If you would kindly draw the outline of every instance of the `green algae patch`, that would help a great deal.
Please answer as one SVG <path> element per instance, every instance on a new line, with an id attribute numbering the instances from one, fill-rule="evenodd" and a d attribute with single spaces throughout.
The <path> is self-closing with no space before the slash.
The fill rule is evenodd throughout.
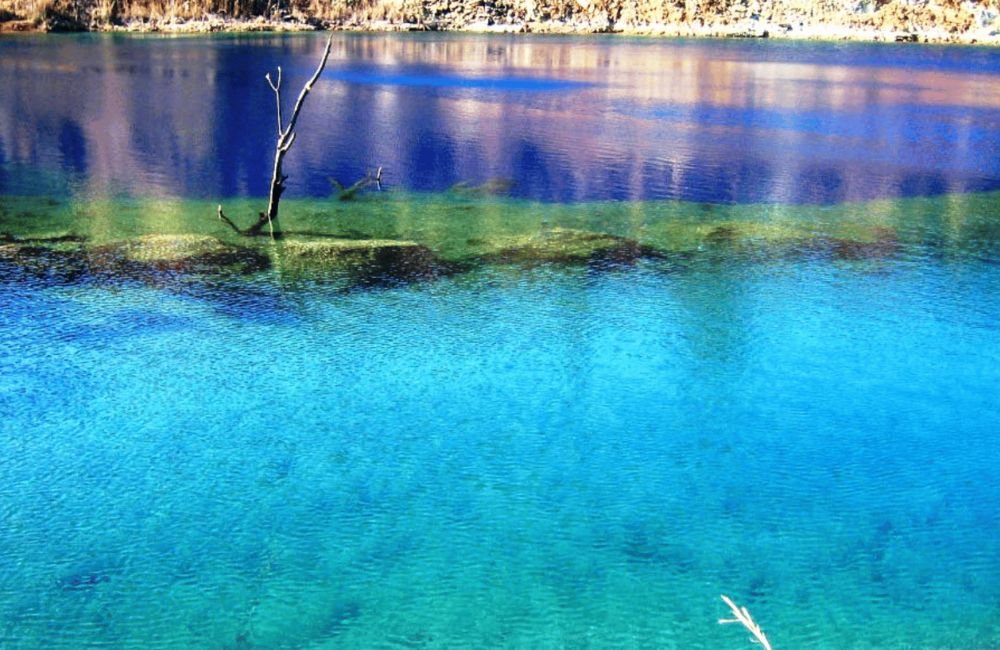
<path id="1" fill-rule="evenodd" d="M 392 251 L 396 252 L 411 251 L 424 247 L 417 242 L 409 241 L 378 239 L 312 239 L 306 240 L 286 239 L 279 242 L 279 250 L 284 254 L 293 258 L 331 261 L 338 262 L 356 256 L 370 257 L 384 251 Z"/>
<path id="2" fill-rule="evenodd" d="M 382 239 L 350 239 L 317 238 L 313 239 L 283 239 L 268 249 L 274 267 L 282 278 L 302 279 L 344 278 L 352 284 L 395 284 L 435 278 L 453 271 L 453 266 L 442 261 L 427 246 L 413 241 Z"/>
<path id="3" fill-rule="evenodd" d="M 634 240 L 605 233 L 566 228 L 552 228 L 528 235 L 503 236 L 488 240 L 470 241 L 470 246 L 482 248 L 477 261 L 489 263 L 527 265 L 552 264 L 630 265 L 644 257 L 656 256 L 655 250 Z"/>

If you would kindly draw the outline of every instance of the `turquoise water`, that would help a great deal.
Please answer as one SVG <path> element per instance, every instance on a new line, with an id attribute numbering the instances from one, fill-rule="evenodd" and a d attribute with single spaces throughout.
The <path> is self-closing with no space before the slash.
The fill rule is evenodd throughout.
<path id="1" fill-rule="evenodd" d="M 748 607 L 778 650 L 797 648 L 1000 649 L 1000 483 L 997 478 L 1000 388 L 1000 55 L 995 49 L 817 43 L 496 37 L 427 35 L 337 35 L 329 67 L 304 110 L 281 211 L 282 242 L 239 238 L 215 218 L 218 201 L 242 225 L 263 206 L 273 145 L 273 99 L 262 72 L 283 64 L 289 89 L 310 74 L 324 42 L 316 36 L 207 38 L 15 37 L 0 40 L 0 485 L 0 649 L 163 648 L 747 648 L 748 633 L 716 621 L 729 615 L 720 594 Z M 330 175 L 346 182 L 384 164 L 386 189 L 347 203 L 330 198 Z M 315 251 L 392 239 L 396 246 L 348 264 Z"/>
<path id="2" fill-rule="evenodd" d="M 747 648 L 745 632 L 715 622 L 726 614 L 720 593 L 748 606 L 777 648 L 994 648 L 1000 645 L 997 598 L 1000 582 L 996 432 L 1000 429 L 1000 275 L 994 239 L 969 238 L 944 246 L 946 233 L 923 228 L 885 259 L 836 261 L 821 256 L 695 255 L 680 265 L 651 261 L 604 271 L 582 266 L 480 266 L 455 277 L 379 290 L 344 292 L 327 284 L 283 289 L 269 272 L 201 292 L 127 283 L 104 286 L 0 283 L 0 521 L 0 636 L 4 648 L 466 648 Z"/>

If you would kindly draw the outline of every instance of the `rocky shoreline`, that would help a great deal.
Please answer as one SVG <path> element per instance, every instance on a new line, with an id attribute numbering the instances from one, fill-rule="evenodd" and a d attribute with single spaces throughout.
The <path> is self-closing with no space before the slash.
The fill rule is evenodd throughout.
<path id="1" fill-rule="evenodd" d="M 80 5 L 55 0 L 33 19 L 15 11 L 17 0 L 0 0 L 0 32 L 75 31 L 147 32 L 175 34 L 225 32 L 278 32 L 324 30 L 390 32 L 415 31 L 452 31 L 490 33 L 583 34 L 610 33 L 641 36 L 751 38 L 979 44 L 1000 45 L 1000 0 L 958 2 L 954 0 L 822 0 L 813 3 L 800 0 L 679 0 L 669 5 L 653 0 L 622 2 L 587 0 L 482 0 L 475 2 L 455 2 L 451 0 L 377 0 L 331 8 L 324 17 L 294 8 L 279 15 L 238 17 L 204 11 L 196 16 L 147 11 L 141 16 L 118 15 L 109 20 Z"/>

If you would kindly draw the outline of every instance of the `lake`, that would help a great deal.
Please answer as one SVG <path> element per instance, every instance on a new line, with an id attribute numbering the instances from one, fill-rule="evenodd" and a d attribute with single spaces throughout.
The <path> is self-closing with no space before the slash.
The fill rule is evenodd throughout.
<path id="1" fill-rule="evenodd" d="M 818 43 L 412 34 L 335 36 L 328 68 L 306 101 L 289 157 L 279 241 L 239 237 L 216 219 L 216 204 L 242 224 L 265 205 L 274 146 L 274 96 L 262 76 L 281 64 L 286 111 L 319 59 L 325 36 L 128 37 L 75 35 L 0 38 L 0 550 L 0 646 L 7 648 L 751 648 L 746 631 L 716 622 L 728 616 L 721 593 L 748 607 L 776 648 L 1000 648 L 1000 485 L 996 478 L 1000 416 L 1000 55 L 998 49 Z M 385 187 L 339 201 L 330 178 L 349 184 L 381 165 Z"/>

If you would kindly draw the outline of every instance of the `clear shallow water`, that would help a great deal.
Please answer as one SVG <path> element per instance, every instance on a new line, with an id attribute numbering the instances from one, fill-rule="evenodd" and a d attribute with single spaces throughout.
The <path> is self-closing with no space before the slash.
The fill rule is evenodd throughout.
<path id="1" fill-rule="evenodd" d="M 996 194 L 941 194 L 992 186 L 996 179 L 996 59 L 992 50 L 730 43 L 343 36 L 327 76 L 305 113 L 327 123 L 288 155 L 294 184 L 281 208 L 285 231 L 416 241 L 462 272 L 374 289 L 339 275 L 303 278 L 283 263 L 281 244 L 258 243 L 271 268 L 237 277 L 167 271 L 140 276 L 74 275 L 0 239 L 0 645 L 4 648 L 599 648 L 748 648 L 744 632 L 714 622 L 725 615 L 722 592 L 750 608 L 777 648 L 998 648 L 1000 579 L 996 432 L 1000 429 L 1000 200 Z M 270 99 L 260 73 L 280 59 L 290 83 L 311 70 L 320 43 L 308 37 L 195 40 L 75 38 L 1 40 L 0 235 L 81 238 L 44 245 L 96 254 L 122 239 L 154 234 L 229 236 L 214 217 L 219 196 L 233 216 L 251 215 L 268 180 L 258 152 L 268 150 Z M 559 227 L 626 237 L 657 252 L 633 263 L 503 263 L 490 252 Z M 330 169 L 345 179 L 372 163 L 387 163 L 394 190 L 347 203 L 324 199 Z M 515 176 L 514 200 L 423 191 L 497 176 Z M 605 200 L 639 196 L 703 198 L 717 203 Z M 685 173 L 642 175 L 663 155 Z"/>
<path id="2" fill-rule="evenodd" d="M 1000 189 L 1000 53 L 989 48 L 577 38 L 486 37 L 443 35 L 336 35 L 330 64 L 303 111 L 300 137 L 287 160 L 290 196 L 328 196 L 330 175 L 346 182 L 381 164 L 389 187 L 440 192 L 459 182 L 510 178 L 515 196 L 548 201 L 675 199 L 721 203 L 826 203 Z M 320 35 L 203 38 L 126 38 L 103 36 L 4 38 L 0 51 L 0 193 L 101 197 L 118 195 L 216 198 L 261 195 L 267 192 L 274 132 L 273 96 L 262 76 L 281 64 L 289 105 L 317 62 L 324 43 Z"/>
<path id="3" fill-rule="evenodd" d="M 497 231 L 616 224 L 617 231 L 671 251 L 667 258 L 621 267 L 484 265 L 435 281 L 370 291 L 342 291 L 336 283 L 285 285 L 278 269 L 197 289 L 198 282 L 80 284 L 7 278 L 0 286 L 0 459 L 0 639 L 10 648 L 341 647 L 747 647 L 745 633 L 714 622 L 726 613 L 718 594 L 734 596 L 762 622 L 775 647 L 992 648 L 999 644 L 996 432 L 1000 426 L 1000 302 L 995 195 L 822 208 L 716 208 L 667 204 L 561 206 L 447 198 L 374 198 L 351 207 L 373 235 L 414 237 L 459 258 L 457 245 Z M 895 233 L 893 247 L 866 255 L 834 255 L 789 238 L 778 226 L 842 238 L 876 224 Z M 131 204 L 73 208 L 82 225 L 109 213 L 135 228 Z M 314 230 L 321 204 L 289 202 L 288 224 Z M 751 235 L 741 244 L 715 242 L 712 233 L 741 224 Z M 186 203 L 163 214 L 202 214 L 208 206 Z"/>

